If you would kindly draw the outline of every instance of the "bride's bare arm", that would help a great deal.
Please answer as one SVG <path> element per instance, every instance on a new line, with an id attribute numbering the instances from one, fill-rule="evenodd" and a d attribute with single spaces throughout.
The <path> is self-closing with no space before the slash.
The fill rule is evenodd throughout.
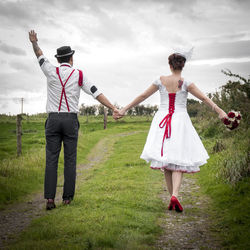
<path id="1" fill-rule="evenodd" d="M 126 111 L 139 104 L 156 92 L 158 89 L 158 87 L 156 85 L 152 84 L 147 90 L 137 97 L 129 104 L 126 106 L 120 111 L 121 115 L 123 115 L 127 112 Z"/>
<path id="2" fill-rule="evenodd" d="M 194 83 L 192 83 L 187 87 L 188 91 L 203 102 L 218 114 L 220 119 L 223 120 L 226 116 L 227 118 L 227 114 L 220 108 L 209 98 L 204 94 L 202 92 Z"/>

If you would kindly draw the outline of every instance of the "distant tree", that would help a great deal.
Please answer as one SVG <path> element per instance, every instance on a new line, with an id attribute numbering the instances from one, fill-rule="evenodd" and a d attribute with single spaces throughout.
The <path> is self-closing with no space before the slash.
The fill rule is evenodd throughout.
<path id="1" fill-rule="evenodd" d="M 229 79 L 225 84 L 221 86 L 219 90 L 214 93 L 209 93 L 208 96 L 211 99 L 220 107 L 227 112 L 231 110 L 235 110 L 241 112 L 245 121 L 249 121 L 250 115 L 249 117 L 250 103 L 250 79 L 246 79 L 239 75 L 233 73 L 229 70 L 222 70 L 222 74 L 223 73 L 233 79 Z M 188 98 L 187 105 L 188 112 L 190 116 L 198 116 L 202 118 L 209 117 L 215 117 L 216 115 L 212 110 L 203 103 L 198 102 L 200 101 L 189 99 Z"/>
<path id="2" fill-rule="evenodd" d="M 158 105 L 154 105 L 153 107 L 152 105 L 153 113 L 154 115 L 158 110 Z"/>
<path id="3" fill-rule="evenodd" d="M 234 78 L 233 80 L 228 80 L 226 84 L 221 87 L 221 91 L 219 92 L 214 93 L 212 98 L 219 106 L 223 107 L 226 111 L 233 110 L 240 110 L 243 116 L 246 120 L 249 120 L 250 100 L 250 78 L 246 79 L 237 74 L 233 74 L 230 70 L 226 69 L 228 70 L 222 70 L 222 74 L 223 73 L 228 76 Z"/>
<path id="4" fill-rule="evenodd" d="M 94 105 L 90 106 L 86 106 L 83 104 L 82 104 L 79 110 L 81 115 L 87 115 L 85 116 L 91 115 L 95 115 L 97 110 L 96 106 Z"/>
<path id="5" fill-rule="evenodd" d="M 151 116 L 154 112 L 153 106 L 147 105 L 144 110 L 144 114 L 148 116 Z"/>
<path id="6" fill-rule="evenodd" d="M 199 101 L 192 99 L 187 99 L 187 107 L 188 113 L 190 117 L 196 117 L 198 114 L 199 110 L 201 110 L 201 105 Z"/>
<path id="7" fill-rule="evenodd" d="M 127 113 L 128 113 L 129 116 L 133 116 L 134 114 L 134 109 L 132 108 L 133 109 L 129 109 Z"/>
<path id="8" fill-rule="evenodd" d="M 101 104 L 100 103 L 97 107 L 98 111 L 98 115 L 104 115 L 104 106 Z"/>
<path id="9" fill-rule="evenodd" d="M 113 114 L 113 113 L 112 109 L 110 109 L 108 108 L 107 114 L 108 116 L 112 116 Z"/>
<path id="10" fill-rule="evenodd" d="M 104 106 L 102 104 L 96 105 L 86 106 L 83 102 L 83 105 L 82 103 L 79 109 L 79 114 L 82 115 L 104 115 Z M 113 113 L 114 112 L 110 109 L 107 110 L 107 115 L 110 115 L 110 117 Z"/>
<path id="11" fill-rule="evenodd" d="M 241 111 L 244 120 L 249 121 L 250 99 L 250 78 L 246 79 L 240 75 L 234 74 L 229 70 L 222 70 L 222 74 L 223 73 L 233 79 L 229 79 L 226 84 L 220 87 L 220 91 L 216 91 L 215 93 L 209 93 L 208 96 L 210 98 L 219 106 L 227 112 L 231 110 L 237 110 Z M 203 103 L 192 99 L 187 99 L 187 107 L 190 117 L 195 117 L 197 116 L 202 118 L 209 117 L 215 117 L 216 115 L 212 110 Z M 128 111 L 128 115 L 133 116 L 143 116 L 141 115 L 151 116 L 155 114 L 158 109 L 157 105 L 152 106 L 150 105 L 145 106 L 143 105 L 138 105 Z M 88 106 L 81 104 L 79 111 L 81 115 L 96 115 L 97 112 L 100 116 L 104 114 L 104 105 L 96 105 Z M 112 115 L 112 110 L 108 109 L 108 115 Z M 119 109 L 122 108 L 117 104 L 114 105 Z"/>
<path id="12" fill-rule="evenodd" d="M 83 102 L 80 106 L 79 111 L 80 116 L 81 115 L 84 115 L 85 113 L 85 106 Z"/>
<path id="13" fill-rule="evenodd" d="M 146 116 L 150 116 L 154 115 L 157 110 L 158 110 L 158 106 L 156 105 L 153 106 L 149 105 L 146 106 L 142 105 L 138 105 L 133 108 L 129 110 L 128 111 L 128 115 L 133 116 L 133 115 L 137 116 L 141 116 L 145 115 Z"/>
<path id="14" fill-rule="evenodd" d="M 138 105 L 134 107 L 135 115 L 136 115 L 140 116 L 145 115 L 145 106 L 143 105 Z"/>

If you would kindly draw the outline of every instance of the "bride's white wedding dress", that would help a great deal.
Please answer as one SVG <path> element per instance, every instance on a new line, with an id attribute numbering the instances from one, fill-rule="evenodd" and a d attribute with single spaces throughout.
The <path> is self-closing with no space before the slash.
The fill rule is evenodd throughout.
<path id="1" fill-rule="evenodd" d="M 158 79 L 153 83 L 158 86 L 161 100 L 159 109 L 155 115 L 152 122 L 144 149 L 141 155 L 141 158 L 151 163 L 151 168 L 156 169 L 160 169 L 165 168 L 170 170 L 179 171 L 187 173 L 194 173 L 200 171 L 199 165 L 200 166 L 206 163 L 209 157 L 191 121 L 186 108 L 188 92 L 187 88 L 190 83 L 184 80 L 180 90 L 175 93 L 169 93 L 166 88 L 162 83 L 160 79 Z"/>

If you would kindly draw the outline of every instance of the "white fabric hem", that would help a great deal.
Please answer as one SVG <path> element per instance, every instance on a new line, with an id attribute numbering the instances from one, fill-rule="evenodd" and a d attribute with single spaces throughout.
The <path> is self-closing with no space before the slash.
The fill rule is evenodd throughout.
<path id="1" fill-rule="evenodd" d="M 154 160 L 156 159 L 148 158 L 142 156 L 139 158 L 143 159 L 148 162 L 151 162 L 151 166 L 154 167 L 163 168 L 161 167 L 166 166 L 170 164 L 174 164 L 179 166 L 188 167 L 198 167 L 203 165 L 207 163 L 207 158 L 208 160 L 209 158 L 208 156 L 206 159 L 200 160 L 196 162 L 190 162 L 181 161 L 173 159 L 171 161 L 171 159 L 160 161 Z"/>
<path id="2" fill-rule="evenodd" d="M 187 173 L 195 173 L 200 172 L 200 170 L 199 166 L 201 166 L 207 163 L 208 156 L 206 159 L 200 160 L 196 162 L 187 162 L 175 160 L 162 161 L 158 161 L 154 159 L 141 156 L 140 158 L 143 159 L 148 162 L 151 162 L 150 168 L 153 169 L 158 169 L 162 170 L 167 169 L 167 170 L 180 172 Z"/>
<path id="3" fill-rule="evenodd" d="M 199 167 L 197 170 L 187 170 L 181 169 L 181 165 L 180 167 L 179 165 L 180 169 L 178 168 L 173 167 L 169 166 L 165 166 L 160 168 L 156 167 L 154 167 L 150 166 L 151 169 L 158 170 L 163 170 L 165 169 L 171 171 L 186 173 L 191 173 L 189 174 L 194 173 L 200 172 L 200 171 Z"/>

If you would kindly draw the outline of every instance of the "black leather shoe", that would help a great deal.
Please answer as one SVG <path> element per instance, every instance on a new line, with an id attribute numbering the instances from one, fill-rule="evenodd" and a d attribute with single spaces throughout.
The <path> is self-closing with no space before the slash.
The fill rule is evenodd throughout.
<path id="1" fill-rule="evenodd" d="M 71 200 L 69 199 L 65 199 L 67 200 L 63 200 L 63 204 L 65 205 L 69 205 L 71 202 Z"/>
<path id="2" fill-rule="evenodd" d="M 56 208 L 56 206 L 53 199 L 48 199 L 47 202 L 46 206 L 46 210 L 51 210 L 55 208 Z"/>

